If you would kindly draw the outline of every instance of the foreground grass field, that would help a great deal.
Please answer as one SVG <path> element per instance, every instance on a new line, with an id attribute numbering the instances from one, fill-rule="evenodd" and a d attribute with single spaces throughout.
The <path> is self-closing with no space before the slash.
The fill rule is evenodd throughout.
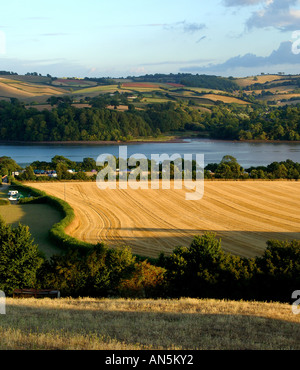
<path id="1" fill-rule="evenodd" d="M 58 349 L 69 350 L 135 350 L 139 349 L 214 350 L 271 350 L 300 350 L 300 315 L 293 314 L 289 304 L 188 299 L 172 300 L 147 300 L 97 299 L 86 298 L 82 299 L 20 299 L 6 298 L 6 315 L 0 315 L 0 350 L 10 349 L 29 350 L 33 349 L 50 350 Z"/>
<path id="2" fill-rule="evenodd" d="M 72 224 L 66 228 L 66 232 L 75 238 L 92 243 L 102 241 L 109 245 L 131 245 L 133 253 L 156 258 L 160 252 L 170 253 L 178 245 L 190 245 L 194 235 L 203 233 L 207 231 L 214 231 L 222 241 L 222 246 L 226 251 L 246 257 L 253 257 L 261 254 L 266 249 L 266 241 L 271 239 L 286 240 L 299 239 L 300 231 L 300 182 L 292 181 L 205 181 L 204 196 L 200 201 L 189 201 L 185 200 L 186 189 L 178 190 L 151 190 L 135 190 L 131 189 L 125 190 L 98 190 L 96 183 L 40 183 L 29 184 L 54 196 L 66 200 L 74 209 L 76 217 Z"/>

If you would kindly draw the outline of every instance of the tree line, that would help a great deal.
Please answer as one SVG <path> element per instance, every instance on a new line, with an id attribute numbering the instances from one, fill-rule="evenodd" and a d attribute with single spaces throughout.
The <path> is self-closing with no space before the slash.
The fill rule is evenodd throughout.
<path id="1" fill-rule="evenodd" d="M 296 141 L 300 140 L 300 105 L 269 108 L 254 105 L 247 107 L 238 107 L 234 105 L 226 105 L 221 103 L 213 106 L 209 112 L 200 110 L 173 102 L 149 104 L 142 110 L 136 109 L 134 105 L 128 103 L 129 110 L 124 112 L 106 108 L 112 103 L 115 107 L 126 98 L 123 94 L 115 94 L 113 98 L 106 95 L 90 99 L 90 107 L 80 108 L 72 105 L 72 99 L 68 97 L 51 100 L 53 105 L 52 109 L 40 111 L 32 107 L 27 107 L 16 99 L 11 99 L 12 102 L 0 101 L 0 140 L 8 142 L 13 141 L 29 142 L 56 141 L 127 141 L 137 138 L 156 137 L 162 134 L 190 131 L 195 131 L 199 137 L 208 137 L 216 139 L 233 140 L 275 140 Z"/>
<path id="2" fill-rule="evenodd" d="M 180 84 L 185 86 L 194 87 L 200 87 L 210 89 L 221 90 L 230 92 L 236 90 L 240 90 L 238 85 L 233 78 L 227 78 L 218 76 L 210 75 L 203 75 L 187 73 L 179 73 L 177 74 L 147 74 L 143 76 L 136 77 L 132 76 L 126 77 L 129 79 L 138 82 L 169 83 Z"/>
<path id="3" fill-rule="evenodd" d="M 225 155 L 219 163 L 209 163 L 201 170 L 195 160 L 188 163 L 182 158 L 180 162 L 168 160 L 159 163 L 158 167 L 159 177 L 167 176 L 171 179 L 174 179 L 176 173 L 178 179 L 178 171 L 182 171 L 182 180 L 184 178 L 186 167 L 192 170 L 189 179 L 197 180 L 197 171 L 203 171 L 203 179 L 229 179 L 240 180 L 257 179 L 272 180 L 279 179 L 296 180 L 300 179 L 300 163 L 288 159 L 284 161 L 277 162 L 275 161 L 266 166 L 254 166 L 244 169 L 238 162 L 236 158 L 230 155 Z M 14 171 L 20 171 L 16 178 L 21 181 L 49 181 L 70 180 L 95 181 L 98 172 L 105 166 L 109 165 L 109 157 L 104 166 L 97 166 L 97 162 L 92 158 L 84 158 L 81 163 L 73 161 L 63 156 L 57 155 L 52 158 L 51 162 L 41 161 L 34 161 L 21 172 L 21 167 L 12 159 L 8 157 L 0 157 L 0 175 L 10 175 Z M 117 170 L 120 166 L 120 160 L 131 171 L 138 169 L 141 163 L 137 160 L 136 165 L 128 165 L 129 159 L 125 160 L 121 158 L 114 158 Z M 151 159 L 147 159 L 147 167 L 149 172 L 148 179 L 151 180 L 151 169 L 154 164 Z M 53 178 L 43 174 L 44 171 L 52 171 L 56 171 L 57 177 Z M 91 176 L 87 176 L 86 172 L 92 171 L 96 172 Z M 71 174 L 69 170 L 75 171 Z M 118 181 L 118 173 L 116 178 Z"/>
<path id="4" fill-rule="evenodd" d="M 300 280 L 300 242 L 296 240 L 283 242 L 274 240 L 267 242 L 267 248 L 261 257 L 245 258 L 225 252 L 215 234 L 207 233 L 195 236 L 189 247 L 178 246 L 169 256 L 162 254 L 156 259 L 148 259 L 133 255 L 129 247 L 114 249 L 99 243 L 83 252 L 78 250 L 70 250 L 58 255 L 54 255 L 49 259 L 45 259 L 34 243 L 27 226 L 19 225 L 16 229 L 0 220 L 0 289 L 9 295 L 16 289 L 59 289 L 62 296 L 81 297 L 90 297 L 173 298 L 185 297 L 227 299 L 236 299 L 290 302 L 292 292 L 299 288 Z"/>
<path id="5" fill-rule="evenodd" d="M 244 169 L 233 156 L 225 155 L 219 163 L 214 163 L 208 164 L 205 168 L 204 174 L 204 178 L 209 179 L 245 179 L 243 180 L 252 179 L 263 179 L 270 180 L 279 179 L 298 180 L 300 177 L 300 163 L 288 159 L 284 161 L 279 162 L 275 161 L 270 164 L 266 166 L 251 166 L 250 168 Z"/>
<path id="6" fill-rule="evenodd" d="M 0 157 L 0 173 L 1 177 L 6 175 L 11 176 L 13 172 L 20 172 L 16 177 L 18 180 L 25 181 L 66 180 L 70 180 L 95 181 L 97 172 L 101 170 L 103 166 L 97 166 L 96 160 L 92 158 L 85 158 L 80 162 L 76 162 L 60 155 L 55 155 L 50 162 L 36 160 L 29 165 L 24 170 L 11 158 L 6 156 Z M 242 180 L 253 179 L 264 179 L 268 180 L 279 179 L 298 180 L 300 177 L 300 163 L 288 159 L 284 161 L 277 162 L 273 162 L 266 166 L 254 166 L 244 169 L 238 162 L 236 158 L 230 155 L 225 155 L 219 163 L 210 163 L 205 166 L 203 175 L 204 179 L 238 179 Z M 180 167 L 173 161 L 164 161 L 164 165 L 168 165 L 168 174 L 172 180 L 176 171 Z M 197 164 L 194 159 L 189 167 L 192 168 L 192 179 L 196 179 Z M 56 171 L 57 177 L 52 179 L 42 173 L 45 171 Z M 130 162 L 123 159 L 115 158 L 116 164 L 116 168 L 120 168 L 120 160 L 124 161 L 125 165 Z M 163 168 L 163 163 L 160 163 L 158 168 L 160 177 L 162 177 Z M 127 166 L 130 171 L 141 165 L 138 160 L 135 166 Z M 152 161 L 148 158 L 147 163 L 149 172 L 151 171 Z M 183 158 L 181 164 L 183 174 L 185 169 L 185 163 Z M 86 172 L 96 171 L 94 175 L 87 177 Z M 36 170 L 40 171 L 37 177 Z M 74 173 L 67 171 L 72 169 Z"/>

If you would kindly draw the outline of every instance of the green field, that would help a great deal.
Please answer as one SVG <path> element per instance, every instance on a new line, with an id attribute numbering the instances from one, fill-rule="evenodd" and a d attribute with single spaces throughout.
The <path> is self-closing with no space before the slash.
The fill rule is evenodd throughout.
<path id="1" fill-rule="evenodd" d="M 89 87 L 79 90 L 78 90 L 74 93 L 78 94 L 91 93 L 109 92 L 113 91 L 118 90 L 118 85 L 107 85 L 109 86 L 104 85 L 106 86 L 101 86 Z"/>
<path id="2" fill-rule="evenodd" d="M 48 232 L 54 224 L 60 221 L 61 217 L 59 212 L 49 205 L 45 204 L 34 204 L 14 205 L 6 205 L 0 206 L 0 215 L 7 223 L 13 225 L 15 228 L 20 223 L 29 226 L 30 231 L 35 243 L 44 254 L 48 258 L 54 254 L 58 254 L 60 251 L 48 238 Z"/>

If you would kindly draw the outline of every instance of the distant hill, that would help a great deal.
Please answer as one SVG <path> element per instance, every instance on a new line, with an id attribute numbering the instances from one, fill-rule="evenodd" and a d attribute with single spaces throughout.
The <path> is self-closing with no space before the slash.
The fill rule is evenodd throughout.
<path id="1" fill-rule="evenodd" d="M 64 93 L 64 91 L 54 86 L 51 86 L 51 80 L 45 80 L 48 82 L 44 82 L 41 78 L 35 80 L 31 78 L 27 78 L 26 76 L 0 76 L 0 98 L 17 98 L 21 100 L 25 100 L 32 98 L 37 98 L 39 97 L 56 95 Z"/>
<path id="2" fill-rule="evenodd" d="M 232 91 L 238 89 L 238 85 L 236 83 L 233 78 L 227 78 L 215 76 L 208 75 L 204 75 L 180 74 L 171 74 L 167 75 L 163 74 L 156 74 L 154 75 L 147 75 L 139 77 L 132 77 L 132 81 L 143 82 L 150 82 L 169 83 L 177 85 L 193 87 L 199 87 L 213 89 L 217 89 L 225 91 Z"/>
<path id="3" fill-rule="evenodd" d="M 266 103 L 272 106 L 280 106 L 300 103 L 300 75 L 285 75 L 281 74 L 273 75 L 264 74 L 257 76 L 250 76 L 242 78 L 212 76 L 208 75 L 176 74 L 159 74 L 122 78 L 106 78 L 102 77 L 88 78 L 57 78 L 49 75 L 45 76 L 34 74 L 18 75 L 10 72 L 0 71 L 0 99 L 8 100 L 12 98 L 16 98 L 28 104 L 45 104 L 51 96 L 71 96 L 75 103 L 94 97 L 105 94 L 127 94 L 126 97 L 132 97 L 131 102 L 140 108 L 141 103 L 159 103 L 169 101 L 183 101 L 194 105 L 204 110 L 221 102 L 225 104 L 241 104 Z"/>

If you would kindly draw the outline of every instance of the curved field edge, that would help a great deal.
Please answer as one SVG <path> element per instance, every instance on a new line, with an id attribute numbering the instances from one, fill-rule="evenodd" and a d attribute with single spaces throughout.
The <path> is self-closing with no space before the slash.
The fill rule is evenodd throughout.
<path id="1" fill-rule="evenodd" d="M 126 245 L 130 247 L 134 254 L 151 257 L 156 259 L 160 253 L 171 254 L 176 246 L 189 246 L 195 235 L 212 232 L 222 240 L 222 248 L 227 252 L 247 258 L 255 257 L 264 253 L 267 241 L 275 239 L 281 241 L 299 239 L 300 217 L 298 210 L 300 205 L 299 183 L 292 181 L 257 182 L 247 181 L 208 181 L 205 185 L 205 193 L 200 202 L 186 202 L 185 197 L 187 189 L 165 191 L 161 188 L 156 190 L 150 189 L 145 190 L 135 189 L 100 190 L 93 182 L 73 182 L 64 190 L 64 183 L 29 183 L 29 185 L 61 199 L 65 199 L 74 209 L 75 219 L 65 230 L 67 234 L 82 241 L 94 244 L 100 242 L 113 247 Z"/>
<path id="2" fill-rule="evenodd" d="M 86 242 L 80 241 L 70 236 L 65 233 L 65 228 L 74 220 L 75 216 L 73 208 L 66 202 L 58 198 L 49 195 L 45 192 L 34 188 L 16 181 L 13 181 L 12 184 L 14 187 L 14 189 L 20 190 L 24 190 L 31 193 L 31 197 L 24 198 L 19 200 L 20 204 L 35 204 L 48 204 L 52 206 L 59 211 L 62 217 L 61 221 L 53 225 L 53 226 L 49 231 L 49 235 L 50 239 L 55 245 L 64 249 L 64 250 L 71 249 L 76 249 L 82 252 L 84 252 L 89 248 L 93 246 L 92 244 Z"/>
<path id="3" fill-rule="evenodd" d="M 56 223 L 49 231 L 49 237 L 52 242 L 63 251 L 76 250 L 84 254 L 91 248 L 95 245 L 94 244 L 82 241 L 66 234 L 65 230 L 72 222 L 75 218 L 75 214 L 73 208 L 68 203 L 61 199 L 50 195 L 43 191 L 21 183 L 15 180 L 11 182 L 15 190 L 24 190 L 31 193 L 31 197 L 23 198 L 19 200 L 19 204 L 47 204 L 53 207 L 60 212 L 62 218 L 60 222 Z M 144 260 L 153 261 L 153 258 L 133 253 L 139 260 Z"/>
<path id="4" fill-rule="evenodd" d="M 121 299 L 66 298 L 37 300 L 33 298 L 21 299 L 6 298 L 6 314 L 1 317 L 0 328 L 1 340 L 0 349 L 34 349 L 117 350 L 154 349 L 197 350 L 298 350 L 300 346 L 300 315 L 293 314 L 290 305 L 276 302 L 254 302 L 207 299 L 195 299 L 185 298 L 177 300 L 169 299 L 141 299 L 137 300 Z"/>

